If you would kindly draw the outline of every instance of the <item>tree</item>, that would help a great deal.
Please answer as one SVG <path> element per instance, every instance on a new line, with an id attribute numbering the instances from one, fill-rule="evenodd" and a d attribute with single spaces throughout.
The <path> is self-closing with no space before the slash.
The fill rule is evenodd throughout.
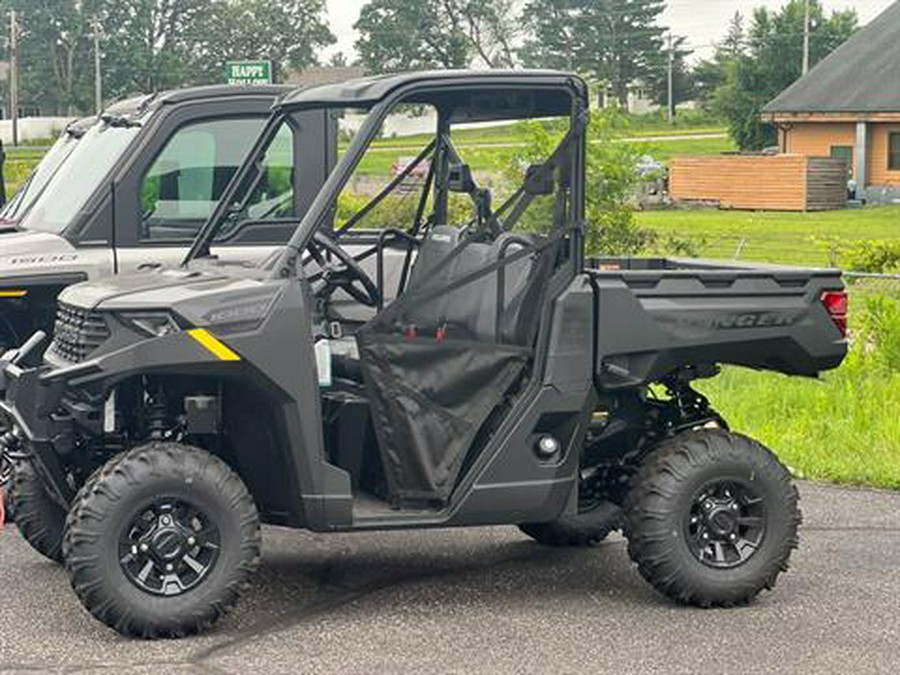
<path id="1" fill-rule="evenodd" d="M 717 47 L 717 56 L 723 59 L 733 60 L 742 56 L 745 52 L 745 44 L 746 34 L 744 26 L 744 18 L 740 11 L 736 11 L 729 23 L 729 27 L 727 32 L 721 43 Z"/>
<path id="2" fill-rule="evenodd" d="M 290 70 L 299 70 L 318 63 L 317 52 L 336 41 L 324 18 L 326 8 L 324 0 L 217 0 L 218 7 L 202 21 L 199 30 L 203 43 L 201 49 L 206 66 L 204 71 L 208 80 L 216 81 L 222 77 L 225 61 L 249 59 L 271 60 L 276 80 L 283 79 L 284 73 Z"/>
<path id="3" fill-rule="evenodd" d="M 421 0 L 415 3 L 404 0 L 371 0 L 362 9 L 354 28 L 361 34 L 355 45 L 362 63 L 369 72 L 391 72 L 427 68 L 462 68 L 475 63 L 491 67 L 511 67 L 514 61 L 512 45 L 515 39 L 516 26 L 513 0 Z"/>
<path id="4" fill-rule="evenodd" d="M 287 68 L 300 69 L 316 63 L 317 50 L 335 41 L 324 20 L 325 0 L 133 0 L 126 3 L 119 0 L 0 0 L 0 10 L 18 9 L 22 26 L 20 60 L 21 101 L 38 105 L 47 112 L 72 115 L 93 110 L 94 79 L 92 26 L 95 19 L 102 28 L 101 48 L 104 95 L 109 100 L 138 92 L 153 92 L 187 85 L 222 82 L 226 59 L 264 59 L 273 61 L 276 77 Z"/>
<path id="5" fill-rule="evenodd" d="M 205 19 L 215 8 L 216 0 L 132 0 L 128 3 L 117 0 L 98 0 L 98 17 L 104 29 L 104 89 L 108 96 L 121 96 L 139 92 L 152 92 L 196 82 L 202 78 L 204 53 L 197 47 L 203 43 L 202 30 Z"/>
<path id="6" fill-rule="evenodd" d="M 5 15 L 9 9 L 17 9 L 20 28 L 19 74 L 20 78 L 20 100 L 26 104 L 37 105 L 47 112 L 71 115 L 80 110 L 90 108 L 93 77 L 90 16 L 96 9 L 96 1 L 58 0 L 6 0 L 0 3 L 0 10 Z"/>
<path id="7" fill-rule="evenodd" d="M 693 74 L 687 60 L 693 52 L 686 45 L 686 38 L 679 37 L 674 39 L 672 44 L 673 60 L 673 98 L 676 106 L 681 103 L 693 100 L 695 95 Z M 648 64 L 652 69 L 647 79 L 650 89 L 652 99 L 657 105 L 664 106 L 668 105 L 668 70 L 669 52 L 668 47 L 648 60 Z"/>
<path id="8" fill-rule="evenodd" d="M 651 82 L 658 75 L 659 55 L 664 46 L 663 35 L 665 30 L 656 23 L 665 9 L 664 0 L 631 0 L 625 5 L 619 0 L 529 0 L 524 10 L 523 21 L 530 34 L 521 51 L 523 62 L 529 66 L 562 68 L 581 72 L 610 85 L 623 107 L 627 108 L 629 85 L 637 81 Z"/>
<path id="9" fill-rule="evenodd" d="M 729 68 L 746 53 L 746 33 L 744 27 L 744 16 L 739 12 L 735 12 L 730 22 L 728 30 L 724 38 L 717 46 L 713 58 L 701 61 L 695 64 L 691 74 L 694 94 L 697 100 L 704 104 L 709 104 L 712 100 L 714 94 L 727 80 Z"/>
<path id="10" fill-rule="evenodd" d="M 802 41 L 805 8 L 803 0 L 791 0 L 778 13 L 761 8 L 754 12 L 746 43 L 746 51 L 728 65 L 726 81 L 715 93 L 714 105 L 728 119 L 731 134 L 742 149 L 758 149 L 774 144 L 777 140 L 774 127 L 761 121 L 761 108 L 800 77 L 802 68 Z M 851 36 L 858 26 L 858 17 L 854 10 L 834 11 L 827 17 L 818 0 L 811 0 L 810 63 L 814 65 L 824 58 Z"/>

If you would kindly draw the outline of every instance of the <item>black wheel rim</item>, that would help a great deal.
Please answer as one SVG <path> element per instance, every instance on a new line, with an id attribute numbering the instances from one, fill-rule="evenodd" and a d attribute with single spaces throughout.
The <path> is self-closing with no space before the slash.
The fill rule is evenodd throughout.
<path id="1" fill-rule="evenodd" d="M 735 568 L 744 564 L 754 556 L 762 544 L 766 531 L 766 515 L 764 499 L 754 485 L 741 480 L 715 480 L 703 485 L 692 501 L 686 524 L 687 542 L 694 557 L 705 566 L 721 569 Z"/>
<path id="2" fill-rule="evenodd" d="M 220 548 L 220 538 L 218 529 L 210 517 L 198 507 L 182 499 L 162 498 L 141 509 L 124 527 L 119 540 L 119 563 L 128 580 L 142 590 L 151 594 L 170 597 L 184 594 L 199 584 L 215 566 Z"/>

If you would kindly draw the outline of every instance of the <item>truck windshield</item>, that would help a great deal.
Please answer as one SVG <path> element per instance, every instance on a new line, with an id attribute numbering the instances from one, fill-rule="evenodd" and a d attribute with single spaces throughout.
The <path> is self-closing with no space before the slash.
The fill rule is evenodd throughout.
<path id="1" fill-rule="evenodd" d="M 46 187 L 49 182 L 73 151 L 81 139 L 83 132 L 73 133 L 67 131 L 59 137 L 12 199 L 0 211 L 0 224 L 17 223 L 34 203 Z"/>
<path id="2" fill-rule="evenodd" d="M 57 169 L 22 220 L 21 225 L 24 229 L 56 233 L 61 233 L 72 223 L 140 131 L 140 126 L 101 122 L 89 129 L 77 143 L 61 166 Z"/>

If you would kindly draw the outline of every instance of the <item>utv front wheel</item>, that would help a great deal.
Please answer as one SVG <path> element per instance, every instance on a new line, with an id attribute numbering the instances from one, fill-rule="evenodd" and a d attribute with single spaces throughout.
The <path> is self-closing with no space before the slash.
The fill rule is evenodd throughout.
<path id="1" fill-rule="evenodd" d="M 772 589 L 780 572 L 787 571 L 789 556 L 798 543 L 797 533 L 801 518 L 798 506 L 798 494 L 787 471 L 770 450 L 750 438 L 718 430 L 688 431 L 665 443 L 650 455 L 636 476 L 625 504 L 626 532 L 629 554 L 643 577 L 659 591 L 680 602 L 705 607 L 722 607 L 747 603 L 763 589 Z"/>
<path id="2" fill-rule="evenodd" d="M 124 635 L 149 638 L 185 636 L 206 629 L 234 606 L 260 561 L 260 525 L 254 502 L 240 478 L 221 460 L 201 449 L 170 443 L 153 443 L 135 449 L 111 461 L 113 465 L 78 493 L 68 520 L 63 546 L 67 571 L 77 596 L 92 615 Z"/>

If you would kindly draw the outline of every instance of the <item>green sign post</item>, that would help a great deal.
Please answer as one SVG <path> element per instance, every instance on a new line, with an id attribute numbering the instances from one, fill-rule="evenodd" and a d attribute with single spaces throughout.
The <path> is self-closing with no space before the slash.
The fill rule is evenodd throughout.
<path id="1" fill-rule="evenodd" d="M 272 65 L 271 61 L 263 60 L 261 61 L 234 61 L 226 62 L 226 80 L 228 84 L 236 85 L 245 84 L 265 84 L 272 83 Z"/>

